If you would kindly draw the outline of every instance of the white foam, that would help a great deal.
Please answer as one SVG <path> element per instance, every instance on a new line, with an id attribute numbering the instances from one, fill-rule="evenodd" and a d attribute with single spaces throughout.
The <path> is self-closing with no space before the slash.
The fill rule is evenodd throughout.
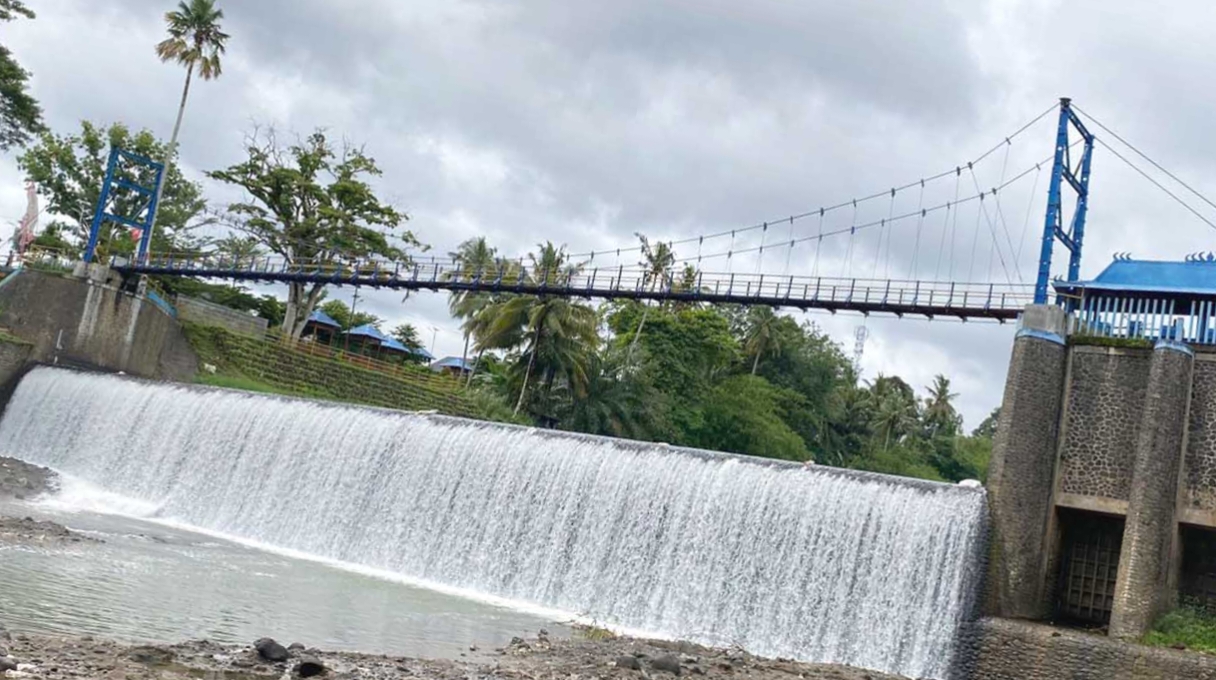
<path id="1" fill-rule="evenodd" d="M 59 502 L 65 506 L 148 518 L 273 551 L 559 619 L 571 617 L 615 629 L 720 645 L 738 644 L 758 654 L 856 666 L 913 677 L 944 678 L 950 671 L 958 630 L 971 612 L 978 582 L 984 510 L 983 491 L 834 472 L 823 467 L 777 466 L 663 446 L 641 445 L 442 418 L 161 384 L 40 367 L 22 380 L 0 425 L 0 452 L 63 471 L 74 478 Z"/>

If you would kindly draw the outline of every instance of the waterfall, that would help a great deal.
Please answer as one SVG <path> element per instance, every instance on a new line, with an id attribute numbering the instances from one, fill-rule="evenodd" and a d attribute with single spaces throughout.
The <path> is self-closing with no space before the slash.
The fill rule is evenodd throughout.
<path id="1" fill-rule="evenodd" d="M 982 490 L 656 445 L 470 421 L 123 378 L 40 366 L 22 380 L 0 422 L 0 453 L 43 465 L 159 508 L 160 516 L 237 537 L 481 593 L 560 610 L 610 625 L 714 645 L 739 645 L 759 655 L 847 665 L 916 677 L 948 678 L 959 630 L 973 609 L 980 576 L 985 508 Z"/>

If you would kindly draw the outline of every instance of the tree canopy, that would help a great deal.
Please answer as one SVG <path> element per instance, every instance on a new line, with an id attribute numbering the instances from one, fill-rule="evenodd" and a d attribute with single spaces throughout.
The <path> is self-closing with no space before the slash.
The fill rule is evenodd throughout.
<path id="1" fill-rule="evenodd" d="M 282 144 L 273 130 L 255 131 L 245 142 L 246 161 L 207 174 L 212 179 L 241 188 L 249 199 L 228 205 L 227 212 L 231 226 L 254 240 L 260 246 L 285 258 L 289 264 L 309 262 L 325 266 L 341 267 L 360 257 L 378 256 L 404 263 L 408 262 L 407 249 L 422 247 L 411 232 L 397 229 L 409 217 L 379 199 L 369 181 L 381 173 L 374 160 L 360 148 L 348 145 L 336 149 L 322 130 L 290 144 Z M 293 282 L 288 285 L 287 309 L 283 325 L 288 337 L 298 340 L 309 315 L 321 299 L 326 284 Z"/>
<path id="2" fill-rule="evenodd" d="M 29 72 L 22 68 L 8 48 L 0 43 L 0 150 L 7 150 L 28 143 L 32 136 L 44 130 L 41 106 L 29 93 Z M 9 22 L 21 17 L 33 19 L 36 15 L 19 0 L 0 0 L 0 22 Z"/>
<path id="3" fill-rule="evenodd" d="M 106 171 L 110 148 L 115 145 L 148 158 L 162 158 L 168 148 L 148 130 L 133 132 L 120 122 L 103 127 L 84 120 L 78 134 L 60 135 L 45 131 L 17 160 L 27 179 L 36 183 L 40 195 L 46 198 L 48 212 L 56 216 L 43 233 L 58 234 L 63 243 L 70 243 L 76 255 L 83 249 L 96 209 Z M 203 223 L 206 204 L 199 185 L 186 179 L 174 158 L 167 166 L 158 222 L 161 228 L 153 235 L 153 249 L 161 252 L 195 250 L 204 244 L 196 235 L 196 228 Z M 98 254 L 103 262 L 108 255 L 133 252 L 135 245 L 125 229 L 108 222 L 99 238 Z M 112 193 L 111 212 L 133 217 L 148 198 L 117 186 Z M 152 186 L 152 170 L 140 166 L 119 172 L 118 178 Z"/>

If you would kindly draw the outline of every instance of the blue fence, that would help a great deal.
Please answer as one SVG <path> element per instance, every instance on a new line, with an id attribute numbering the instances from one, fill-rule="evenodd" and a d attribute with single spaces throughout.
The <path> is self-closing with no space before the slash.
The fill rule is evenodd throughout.
<path id="1" fill-rule="evenodd" d="M 1202 345 L 1216 344 L 1216 300 L 1110 296 L 1085 297 L 1071 314 L 1070 334 L 1105 337 L 1156 340 L 1163 339 Z"/>

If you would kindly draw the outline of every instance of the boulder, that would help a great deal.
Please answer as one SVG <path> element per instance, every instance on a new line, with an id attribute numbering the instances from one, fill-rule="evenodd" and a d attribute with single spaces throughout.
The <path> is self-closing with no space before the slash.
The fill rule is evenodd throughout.
<path id="1" fill-rule="evenodd" d="M 302 656 L 295 669 L 295 673 L 300 677 L 312 677 L 325 674 L 327 670 L 321 661 L 315 657 L 311 656 Z"/>
<path id="2" fill-rule="evenodd" d="M 258 640 L 254 643 L 254 647 L 257 653 L 260 658 L 274 663 L 278 663 L 286 661 L 289 657 L 289 653 L 287 649 L 271 638 L 263 638 Z"/>
<path id="3" fill-rule="evenodd" d="M 623 655 L 625 656 L 620 656 L 615 659 L 615 665 L 620 668 L 635 670 L 641 670 L 641 664 L 637 657 L 630 655 Z"/>
<path id="4" fill-rule="evenodd" d="M 153 646 L 139 646 L 128 651 L 127 656 L 130 659 L 141 664 L 153 666 L 165 666 L 174 662 L 175 655 L 172 651 L 164 648 Z"/>
<path id="5" fill-rule="evenodd" d="M 682 669 L 679 659 L 671 655 L 664 655 L 656 658 L 651 661 L 651 668 L 656 671 L 661 671 L 671 673 L 678 676 L 682 674 Z"/>
<path id="6" fill-rule="evenodd" d="M 289 644 L 287 648 L 290 652 L 296 652 L 303 651 L 307 648 L 302 643 L 294 642 Z"/>
<path id="7" fill-rule="evenodd" d="M 0 657 L 0 673 L 10 671 L 14 671 L 18 669 L 18 664 L 10 658 L 6 657 Z"/>

